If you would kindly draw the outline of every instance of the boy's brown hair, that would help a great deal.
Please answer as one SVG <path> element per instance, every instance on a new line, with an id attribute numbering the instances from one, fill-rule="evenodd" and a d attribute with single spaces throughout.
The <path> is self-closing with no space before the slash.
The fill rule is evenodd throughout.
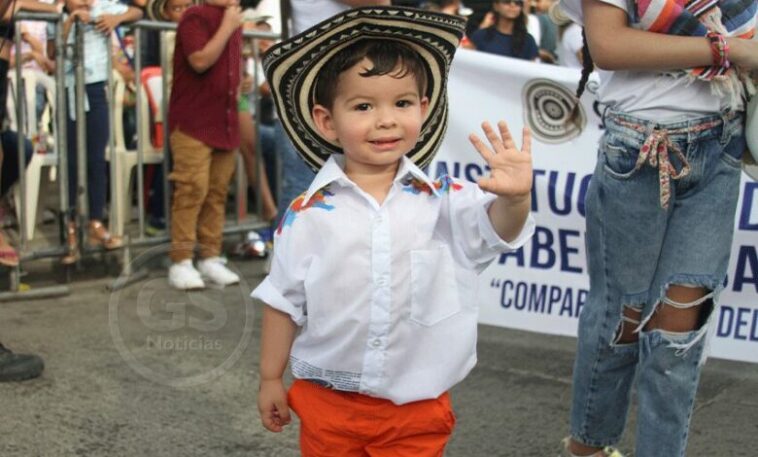
<path id="1" fill-rule="evenodd" d="M 373 67 L 359 74 L 365 77 L 388 75 L 398 79 L 409 75 L 414 76 L 420 97 L 426 96 L 427 86 L 427 73 L 424 62 L 417 52 L 407 45 L 398 41 L 382 39 L 368 39 L 358 41 L 337 52 L 320 70 L 315 85 L 314 94 L 315 102 L 330 110 L 337 95 L 337 87 L 340 75 L 360 62 L 365 58 L 372 62 Z"/>

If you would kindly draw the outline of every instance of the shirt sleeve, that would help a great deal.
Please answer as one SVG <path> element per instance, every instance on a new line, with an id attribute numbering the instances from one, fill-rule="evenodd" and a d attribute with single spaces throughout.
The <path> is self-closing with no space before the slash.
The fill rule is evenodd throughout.
<path id="1" fill-rule="evenodd" d="M 523 52 L 522 53 L 525 60 L 535 60 L 539 55 L 539 49 L 533 36 L 527 34 Z"/>
<path id="2" fill-rule="evenodd" d="M 177 42 L 181 43 L 182 48 L 185 56 L 189 56 L 194 53 L 203 49 L 204 47 L 212 37 L 213 34 L 209 27 L 208 23 L 204 18 L 197 14 L 193 14 L 188 10 L 184 15 L 178 26 L 177 33 Z"/>
<path id="3" fill-rule="evenodd" d="M 304 284 L 311 258 L 308 251 L 308 246 L 313 244 L 307 239 L 308 233 L 302 226 L 306 221 L 299 220 L 291 226 L 284 226 L 279 234 L 275 237 L 271 270 L 269 274 L 257 288 L 252 291 L 251 296 L 262 301 L 273 308 L 290 315 L 293 321 L 300 326 L 304 325 L 307 319 L 306 297 Z"/>
<path id="4" fill-rule="evenodd" d="M 477 50 L 481 50 L 483 46 L 483 42 L 485 31 L 485 29 L 479 29 L 470 35 L 470 40 L 474 45 Z"/>
<path id="5" fill-rule="evenodd" d="M 54 40 L 55 38 L 55 24 L 51 22 L 50 22 L 45 25 L 46 30 L 47 40 Z M 64 14 L 62 18 L 61 19 L 61 25 L 65 20 L 67 16 L 67 15 Z"/>
<path id="6" fill-rule="evenodd" d="M 461 263 L 480 272 L 484 270 L 497 255 L 515 250 L 524 245 L 533 235 L 535 228 L 535 223 L 530 213 L 519 235 L 512 242 L 507 242 L 501 239 L 493 227 L 488 215 L 488 208 L 497 196 L 483 192 L 476 184 L 453 179 L 450 188 L 447 201 L 443 206 L 442 217 L 442 228 L 443 238 L 447 238 L 457 262 Z"/>
<path id="7" fill-rule="evenodd" d="M 580 0 L 561 0 L 561 8 L 572 21 L 583 26 L 583 13 L 581 5 L 582 1 Z M 605 3 L 618 7 L 628 13 L 630 9 L 629 3 L 633 0 L 599 0 Z"/>

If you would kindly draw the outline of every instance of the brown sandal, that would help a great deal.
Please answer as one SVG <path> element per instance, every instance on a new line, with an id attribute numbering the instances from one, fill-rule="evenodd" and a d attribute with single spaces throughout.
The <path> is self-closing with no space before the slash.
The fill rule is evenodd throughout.
<path id="1" fill-rule="evenodd" d="M 103 246 L 105 249 L 110 250 L 118 248 L 123 246 L 123 241 L 121 237 L 112 236 L 101 222 L 97 220 L 91 220 L 89 224 L 89 244 Z"/>
<path id="2" fill-rule="evenodd" d="M 18 266 L 19 262 L 18 254 L 14 248 L 9 244 L 3 233 L 0 232 L 0 265 L 10 267 L 14 267 Z"/>
<path id="3" fill-rule="evenodd" d="M 77 228 L 75 222 L 70 222 L 67 224 L 66 237 L 66 243 L 68 250 L 67 254 L 61 258 L 61 263 L 65 265 L 70 265 L 75 263 L 80 259 L 80 254 L 78 246 Z"/>

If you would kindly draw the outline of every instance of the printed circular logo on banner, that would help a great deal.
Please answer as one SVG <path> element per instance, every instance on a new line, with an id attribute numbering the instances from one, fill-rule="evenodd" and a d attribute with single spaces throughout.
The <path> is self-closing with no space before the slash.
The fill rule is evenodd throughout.
<path id="1" fill-rule="evenodd" d="M 548 79 L 536 79 L 525 84 L 523 92 L 523 104 L 525 108 L 525 123 L 531 130 L 534 136 L 543 143 L 554 144 L 566 142 L 580 135 L 586 125 L 587 119 L 583 107 L 579 104 L 577 117 L 572 121 L 571 117 L 574 106 L 575 96 L 563 86 Z"/>

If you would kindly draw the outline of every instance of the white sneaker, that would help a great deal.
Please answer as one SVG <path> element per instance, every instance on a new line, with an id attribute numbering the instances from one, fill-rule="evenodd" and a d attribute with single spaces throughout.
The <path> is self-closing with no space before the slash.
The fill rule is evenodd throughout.
<path id="1" fill-rule="evenodd" d="M 211 257 L 198 261 L 198 269 L 201 275 L 209 281 L 219 285 L 225 286 L 238 283 L 240 279 L 238 275 L 230 270 L 225 265 L 226 261 L 219 257 Z"/>
<path id="2" fill-rule="evenodd" d="M 194 267 L 190 258 L 186 260 L 172 264 L 169 269 L 168 280 L 170 285 L 175 288 L 181 290 L 201 289 L 205 288 L 205 284 L 199 272 Z"/>

